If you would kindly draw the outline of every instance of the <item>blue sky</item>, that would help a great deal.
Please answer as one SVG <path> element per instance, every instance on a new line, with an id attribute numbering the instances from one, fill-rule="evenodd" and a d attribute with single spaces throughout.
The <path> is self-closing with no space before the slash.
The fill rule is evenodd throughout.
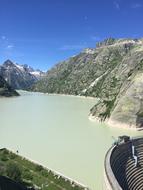
<path id="1" fill-rule="evenodd" d="M 34 67 L 35 69 L 39 68 L 43 70 L 46 70 L 50 68 L 58 62 L 66 59 L 69 57 L 79 53 L 83 49 L 87 47 L 95 47 L 97 41 L 100 41 L 108 37 L 123 38 L 129 37 L 136 38 L 143 37 L 143 29 L 142 25 L 143 19 L 143 0 L 0 0 L 0 64 L 7 59 L 11 59 L 11 60 L 21 64 L 27 64 Z"/>

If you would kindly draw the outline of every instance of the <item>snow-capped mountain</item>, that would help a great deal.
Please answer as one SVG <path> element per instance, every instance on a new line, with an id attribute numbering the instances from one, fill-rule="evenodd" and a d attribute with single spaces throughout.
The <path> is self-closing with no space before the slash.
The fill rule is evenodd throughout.
<path id="1" fill-rule="evenodd" d="M 9 85 L 16 89 L 28 89 L 30 87 L 38 80 L 44 75 L 44 72 L 40 71 L 41 70 L 36 70 L 36 71 L 31 67 L 27 65 L 20 65 L 16 63 L 14 63 L 10 60 L 6 60 L 0 67 L 0 75 L 6 80 Z"/>

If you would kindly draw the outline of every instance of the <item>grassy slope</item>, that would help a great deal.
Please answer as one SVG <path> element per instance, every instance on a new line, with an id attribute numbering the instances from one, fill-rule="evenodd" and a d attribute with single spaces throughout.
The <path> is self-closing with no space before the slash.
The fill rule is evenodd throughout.
<path id="1" fill-rule="evenodd" d="M 35 164 L 24 158 L 7 150 L 8 149 L 1 149 L 0 152 L 0 175 L 6 176 L 9 177 L 8 174 L 8 168 L 11 163 L 11 165 L 13 164 L 17 166 L 20 169 L 21 173 L 21 182 L 27 186 L 32 186 L 37 187 L 42 190 L 81 190 L 86 188 L 79 186 L 74 183 L 70 184 L 72 183 L 68 180 L 64 180 L 66 179 L 55 174 L 50 170 L 48 170 L 39 165 Z"/>

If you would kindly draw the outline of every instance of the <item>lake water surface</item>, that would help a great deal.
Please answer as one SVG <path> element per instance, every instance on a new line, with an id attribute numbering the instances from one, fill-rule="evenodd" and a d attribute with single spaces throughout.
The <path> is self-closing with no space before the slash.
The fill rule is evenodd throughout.
<path id="1" fill-rule="evenodd" d="M 110 128 L 105 125 L 90 121 L 88 118 L 89 109 L 95 104 L 95 99 L 91 99 L 56 95 L 46 95 L 38 93 L 32 93 L 20 92 L 22 96 L 14 98 L 0 98 L 0 147 L 5 147 L 14 151 L 19 150 L 19 154 L 39 162 L 44 165 L 60 172 L 88 186 L 93 190 L 102 190 L 103 163 L 106 152 L 113 142 L 112 136 L 116 136 L 125 134 L 134 135 L 142 135 L 142 132 L 130 132 L 127 130 L 122 130 Z"/>

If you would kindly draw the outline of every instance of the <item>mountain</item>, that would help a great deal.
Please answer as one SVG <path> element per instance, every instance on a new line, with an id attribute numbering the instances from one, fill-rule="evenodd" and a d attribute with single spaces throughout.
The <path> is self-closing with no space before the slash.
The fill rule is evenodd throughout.
<path id="1" fill-rule="evenodd" d="M 41 78 L 44 74 L 42 71 L 38 70 L 39 71 L 35 70 L 27 65 L 20 65 L 16 63 L 14 63 L 10 60 L 8 60 L 4 62 L 3 65 L 0 66 L 0 75 L 7 81 L 10 86 L 15 89 L 26 89 L 28 88 Z"/>
<path id="2" fill-rule="evenodd" d="M 19 96 L 19 95 L 14 89 L 10 87 L 6 81 L 0 76 L 0 96 L 10 97 L 13 96 Z"/>
<path id="3" fill-rule="evenodd" d="M 95 48 L 89 48 L 84 50 L 80 54 L 58 64 L 46 73 L 46 77 L 36 83 L 31 90 L 52 93 L 69 94 L 89 96 L 100 98 L 98 102 L 90 111 L 90 116 L 97 119 L 101 121 L 107 121 L 111 124 L 115 126 L 121 126 L 139 129 L 143 128 L 143 39 L 117 39 L 109 38 L 97 44 Z"/>

